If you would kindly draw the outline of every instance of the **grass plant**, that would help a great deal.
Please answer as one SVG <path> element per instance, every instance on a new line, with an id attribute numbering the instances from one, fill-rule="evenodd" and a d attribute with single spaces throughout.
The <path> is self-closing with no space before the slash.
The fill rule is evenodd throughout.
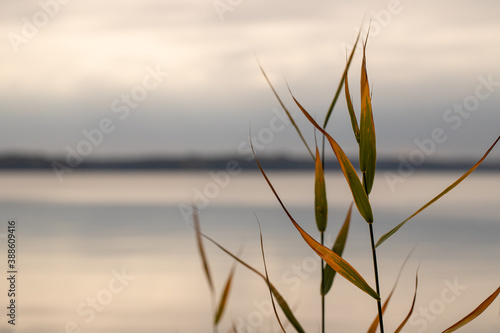
<path id="1" fill-rule="evenodd" d="M 321 304 L 321 332 L 326 332 L 325 321 L 326 310 L 325 305 L 325 298 L 331 289 L 337 273 L 372 298 L 377 304 L 378 314 L 366 332 L 384 332 L 384 314 L 399 280 L 399 274 L 393 288 L 384 301 L 381 297 L 380 286 L 380 277 L 377 259 L 377 248 L 393 236 L 410 220 L 456 187 L 482 163 L 500 139 L 499 136 L 478 162 L 474 165 L 458 179 L 407 218 L 385 233 L 375 243 L 374 230 L 375 223 L 369 195 L 373 187 L 376 171 L 377 152 L 375 128 L 367 70 L 366 51 L 368 35 L 362 45 L 362 56 L 360 86 L 360 116 L 358 121 L 351 98 L 348 75 L 360 36 L 358 34 L 352 51 L 347 59 L 346 65 L 331 104 L 327 111 L 322 127 L 316 121 L 292 93 L 289 86 L 290 95 L 297 107 L 315 130 L 321 134 L 322 140 L 321 153 L 317 143 L 315 149 L 311 149 L 289 111 L 278 95 L 261 65 L 259 67 L 265 79 L 287 115 L 304 145 L 315 166 L 314 183 L 314 207 L 316 223 L 319 234 L 319 241 L 307 233 L 293 217 L 279 195 L 252 148 L 257 165 L 272 192 L 293 226 L 308 245 L 321 259 L 321 283 L 319 287 L 319 293 Z M 194 223 L 199 250 L 212 298 L 212 305 L 214 309 L 214 332 L 221 320 L 227 301 L 232 280 L 234 275 L 235 264 L 231 270 L 220 300 L 217 307 L 215 301 L 215 291 L 206 255 L 203 249 L 203 239 L 208 240 L 239 263 L 263 279 L 269 290 L 279 328 L 285 333 L 284 326 L 276 310 L 274 299 L 290 324 L 296 332 L 305 332 L 289 305 L 270 280 L 265 262 L 264 248 L 261 232 L 260 237 L 265 273 L 261 272 L 247 263 L 214 240 L 201 232 L 195 208 Z M 352 203 L 342 226 L 334 243 L 328 248 L 324 243 L 324 234 L 328 224 L 328 203 L 324 170 L 325 151 L 326 141 L 336 158 L 352 195 Z M 353 206 L 367 223 L 371 246 L 375 287 L 371 286 L 361 274 L 348 262 L 342 256 L 347 241 Z M 347 107 L 354 136 L 359 148 L 359 171 L 355 168 L 339 144 L 326 129 L 333 110 L 337 103 L 342 90 L 344 90 Z M 467 324 L 481 314 L 493 302 L 500 292 L 500 286 L 469 314 L 442 332 L 446 333 L 453 332 Z M 414 310 L 417 295 L 418 270 L 415 279 L 415 289 L 412 304 L 408 313 L 395 332 L 401 332 Z M 237 332 L 234 323 L 232 331 Z"/>

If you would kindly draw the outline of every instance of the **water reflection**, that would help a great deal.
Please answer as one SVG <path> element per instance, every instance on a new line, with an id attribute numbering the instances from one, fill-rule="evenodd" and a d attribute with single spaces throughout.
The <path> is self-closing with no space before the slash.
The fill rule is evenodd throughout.
<path id="1" fill-rule="evenodd" d="M 201 190 L 211 178 L 205 173 L 85 173 L 73 175 L 60 184 L 50 173 L 4 174 L 0 182 L 0 211 L 6 216 L 17 218 L 19 226 L 20 290 L 19 299 L 21 306 L 18 330 L 24 332 L 63 332 L 78 329 L 94 332 L 210 332 L 212 308 L 191 228 L 184 219 L 178 205 L 190 202 L 195 189 Z M 500 268 L 498 237 L 500 230 L 497 189 L 500 185 L 500 175 L 478 173 L 463 183 L 455 191 L 411 222 L 379 249 L 383 291 L 388 293 L 403 259 L 416 243 L 417 248 L 406 270 L 387 316 L 388 330 L 396 327 L 405 315 L 411 302 L 415 268 L 422 261 L 417 306 L 428 307 L 439 298 L 448 280 L 466 286 L 455 300 L 438 309 L 436 305 L 425 331 L 442 330 L 468 312 L 497 287 Z M 241 244 L 245 243 L 243 259 L 262 270 L 255 213 L 262 222 L 270 277 L 295 310 L 306 331 L 317 331 L 319 305 L 318 290 L 319 268 L 310 249 L 305 245 L 278 206 L 258 173 L 238 175 L 200 210 L 203 229 L 235 253 Z M 380 235 L 401 221 L 457 178 L 458 174 L 438 173 L 411 177 L 395 192 L 391 192 L 382 177 L 375 185 L 372 195 L 376 233 Z M 220 331 L 227 331 L 232 321 L 254 331 L 268 332 L 275 321 L 267 311 L 268 292 L 261 279 L 240 265 L 237 270 L 229 307 Z M 368 297 L 341 279 L 337 279 L 328 302 L 328 325 L 341 332 L 365 331 L 377 310 Z M 312 175 L 307 173 L 270 173 L 271 180 L 294 216 L 309 233 L 315 235 L 312 205 Z M 345 256 L 371 284 L 372 272 L 366 223 L 355 213 Z M 328 230 L 330 238 L 335 237 L 350 202 L 348 190 L 340 174 L 329 174 L 327 180 L 331 217 Z M 230 258 L 207 244 L 207 250 L 219 294 L 232 262 Z M 498 317 L 494 308 L 489 310 L 470 328 L 464 328 L 464 332 L 497 332 Z M 134 278 L 118 293 L 119 283 L 110 281 L 122 270 Z M 406 332 L 416 332 L 424 326 L 417 316 L 413 325 L 408 325 Z M 6 281 L 1 281 L 0 288 L 6 291 Z"/>

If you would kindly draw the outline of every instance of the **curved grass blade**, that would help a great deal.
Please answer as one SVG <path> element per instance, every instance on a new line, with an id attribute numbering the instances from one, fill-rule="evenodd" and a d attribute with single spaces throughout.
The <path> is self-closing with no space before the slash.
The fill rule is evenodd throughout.
<path id="1" fill-rule="evenodd" d="M 287 115 L 302 141 L 306 147 L 311 157 L 315 160 L 314 155 L 308 145 L 301 132 L 290 113 L 284 104 L 274 88 L 267 76 L 260 63 L 257 58 L 258 65 L 263 75 L 275 96 L 283 109 Z"/>
<path id="2" fill-rule="evenodd" d="M 282 324 L 278 314 L 276 308 L 273 296 L 273 294 L 271 286 L 269 279 L 265 257 L 263 242 L 262 232 L 260 223 L 257 218 L 257 220 L 259 227 L 260 243 L 261 247 L 261 251 L 265 272 L 266 282 L 269 288 L 270 295 L 274 313 L 280 327 L 284 333 L 286 333 L 286 332 Z"/>
<path id="3" fill-rule="evenodd" d="M 344 83 L 344 80 L 347 76 L 347 74 L 357 47 L 361 33 L 361 28 L 357 36 L 352 50 L 348 59 L 347 63 L 340 81 L 333 99 L 325 117 L 324 123 L 323 124 L 323 128 L 326 128 L 327 125 L 330 117 L 338 99 Z"/>
<path id="4" fill-rule="evenodd" d="M 361 73 L 361 108 L 360 131 L 360 149 L 359 153 L 360 163 L 360 169 L 363 174 L 363 181 L 367 194 L 370 194 L 373 184 L 375 175 L 376 163 L 376 141 L 375 130 L 372 111 L 370 91 L 366 68 L 366 41 L 363 45 L 363 55 Z"/>
<path id="5" fill-rule="evenodd" d="M 400 268 L 396 279 L 392 289 L 385 301 L 382 307 L 382 314 L 384 314 L 388 305 L 397 286 L 398 285 L 401 274 L 407 262 L 414 250 L 414 247 L 407 256 L 402 264 Z M 367 333 L 375 333 L 380 323 L 379 316 L 377 315 L 374 319 L 369 329 L 368 329 Z"/>
<path id="6" fill-rule="evenodd" d="M 227 301 L 232 282 L 233 277 L 235 272 L 236 264 L 233 264 L 229 275 L 224 288 L 219 305 L 219 306 L 215 315 L 214 321 L 214 325 L 217 325 L 222 317 Z"/>
<path id="7" fill-rule="evenodd" d="M 493 144 L 487 151 L 481 159 L 463 175 L 459 179 L 453 183 L 442 192 L 414 213 L 409 217 L 399 224 L 394 228 L 382 236 L 377 242 L 376 247 L 380 246 L 384 242 L 395 233 L 407 222 L 412 218 L 428 207 L 443 196 L 453 189 L 475 170 L 484 160 L 488 155 L 500 139 L 500 135 Z"/>
<path id="8" fill-rule="evenodd" d="M 347 73 L 345 74 L 344 87 L 345 94 L 348 110 L 350 115 L 351 123 L 356 140 L 359 145 L 360 141 L 360 130 L 359 130 L 357 118 L 353 107 L 352 100 L 350 94 L 348 82 L 348 77 Z"/>
<path id="9" fill-rule="evenodd" d="M 413 313 L 416 300 L 418 284 L 418 267 L 417 270 L 416 276 L 415 289 L 414 296 L 413 298 L 412 305 L 409 312 L 403 321 L 398 327 L 395 331 L 394 333 L 398 333 L 401 332 L 401 331 L 408 321 Z"/>
<path id="10" fill-rule="evenodd" d="M 208 261 L 204 249 L 201 235 L 202 235 L 200 227 L 198 212 L 197 207 L 193 205 L 193 219 L 199 253 L 201 258 L 205 274 L 212 296 L 215 294 L 215 290 L 212 277 L 210 271 Z"/>
<path id="11" fill-rule="evenodd" d="M 292 93 L 292 97 L 300 109 L 306 117 L 328 140 L 335 154 L 347 182 L 349 186 L 358 210 L 367 223 L 373 223 L 373 215 L 370 203 L 366 192 L 353 166 L 341 148 L 333 138 L 322 128 L 316 122 L 295 98 Z"/>
<path id="12" fill-rule="evenodd" d="M 351 220 L 352 210 L 353 204 L 351 204 L 342 227 L 339 232 L 337 236 L 336 240 L 333 246 L 332 251 L 341 257 L 343 253 L 346 243 Z M 330 267 L 332 266 L 326 265 L 324 272 L 324 276 L 321 287 L 321 294 L 326 295 L 330 290 L 333 284 L 334 279 L 337 272 Z"/>
<path id="13" fill-rule="evenodd" d="M 345 79 L 347 78 L 347 74 L 349 69 L 358 44 L 361 33 L 361 29 L 360 29 L 357 36 L 353 47 L 347 62 L 342 76 L 340 81 L 333 99 L 329 108 L 327 111 L 323 125 L 323 127 L 325 130 L 331 115 L 334 108 L 340 95 L 341 90 Z M 323 137 L 322 142 L 322 155 L 324 159 L 325 145 L 325 137 Z M 323 165 L 324 161 L 323 159 Z"/>
<path id="14" fill-rule="evenodd" d="M 453 332 L 469 323 L 470 322 L 480 315 L 484 310 L 486 310 L 500 293 L 500 287 L 484 301 L 474 310 L 469 314 L 458 322 L 450 327 L 444 331 L 442 332 L 445 333 L 449 333 Z"/>
<path id="15" fill-rule="evenodd" d="M 304 329 L 303 329 L 285 300 L 274 286 L 270 281 L 268 285 L 270 287 L 274 296 L 288 320 L 295 329 L 300 333 L 305 333 Z M 217 242 L 205 234 L 201 233 L 204 238 L 208 240 L 224 252 L 241 264 L 259 276 L 267 283 L 266 277 L 261 273 L 257 270 L 217 243 Z"/>
<path id="16" fill-rule="evenodd" d="M 320 156 L 318 148 L 316 146 L 315 172 L 315 214 L 316 222 L 318 229 L 321 233 L 325 231 L 327 226 L 328 212 L 328 206 L 326 194 L 326 189 L 325 182 L 324 173 Z"/>
<path id="17" fill-rule="evenodd" d="M 379 295 L 373 290 L 359 273 L 346 261 L 331 250 L 322 245 L 314 239 L 301 228 L 291 215 L 284 205 L 262 167 L 255 154 L 255 151 L 253 151 L 255 159 L 261 172 L 269 186 L 273 192 L 281 206 L 306 243 L 330 266 L 341 275 L 360 289 L 379 301 L 380 299 Z M 254 146 L 251 143 L 252 151 Z"/>

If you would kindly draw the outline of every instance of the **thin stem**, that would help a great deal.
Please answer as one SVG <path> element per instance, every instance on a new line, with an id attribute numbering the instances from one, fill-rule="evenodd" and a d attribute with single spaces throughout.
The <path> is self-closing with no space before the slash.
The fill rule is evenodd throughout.
<path id="1" fill-rule="evenodd" d="M 374 271 L 376 286 L 376 291 L 379 296 L 381 296 L 380 292 L 378 266 L 377 262 L 376 249 L 374 239 L 373 227 L 373 223 L 369 223 L 370 238 L 372 251 Z M 382 308 L 381 299 L 377 300 L 378 314 L 379 318 L 380 330 L 381 333 L 384 333 Z M 367 196 L 369 193 L 367 188 L 366 175 L 367 173 L 363 172 L 363 183 Z"/>
<path id="2" fill-rule="evenodd" d="M 374 240 L 373 227 L 373 223 L 369 223 L 370 236 L 372 249 L 374 268 L 376 287 L 376 291 L 379 296 L 380 296 L 379 278 L 376 251 Z M 383 321 L 382 310 L 381 300 L 377 300 L 378 311 L 380 327 L 380 333 L 384 333 Z"/>
<path id="3" fill-rule="evenodd" d="M 325 296 L 323 290 L 321 290 L 321 298 L 322 318 L 322 333 L 325 333 Z M 324 288 L 324 282 L 325 284 L 324 277 L 324 261 L 325 260 L 321 259 L 321 288 Z M 324 232 L 321 232 L 321 245 L 324 245 Z"/>

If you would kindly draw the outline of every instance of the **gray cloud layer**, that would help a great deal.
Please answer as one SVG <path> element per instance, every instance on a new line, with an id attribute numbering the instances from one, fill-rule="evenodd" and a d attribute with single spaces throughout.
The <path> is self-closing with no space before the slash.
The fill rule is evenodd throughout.
<path id="1" fill-rule="evenodd" d="M 415 140 L 431 139 L 434 128 L 442 128 L 449 139 L 438 145 L 439 153 L 477 156 L 499 133 L 500 115 L 499 20 L 500 5 L 495 1 L 352 1 L 348 3 L 336 1 L 212 1 L 190 0 L 121 2 L 117 1 L 42 0 L 38 1 L 6 2 L 0 4 L 1 67 L 0 84 L 0 152 L 23 151 L 41 151 L 53 154 L 63 154 L 68 146 L 73 147 L 86 138 L 82 131 L 96 129 L 103 119 L 109 119 L 115 127 L 92 151 L 93 156 L 116 156 L 158 153 L 190 154 L 194 153 L 235 152 L 239 144 L 247 138 L 250 122 L 254 133 L 268 125 L 273 116 L 272 109 L 278 107 L 259 71 L 255 59 L 256 54 L 286 102 L 293 109 L 284 80 L 285 76 L 295 94 L 318 119 L 323 118 L 345 63 L 345 47 L 352 43 L 362 19 L 371 20 L 371 31 L 368 46 L 368 64 L 380 150 L 388 155 L 416 150 Z M 342 98 L 330 128 L 349 150 L 354 146 L 345 109 L 345 103 Z M 266 150 L 304 152 L 293 130 L 289 128 L 276 134 Z M 356 102 L 360 60 L 358 55 L 349 79 Z M 169 74 L 158 81 L 148 78 L 155 69 Z M 312 142 L 313 130 L 298 116 L 307 136 Z M 126 117 L 120 117 L 119 107 L 130 109 Z M 491 83 L 488 87 L 478 88 L 485 79 Z M 227 4 L 219 12 L 213 4 Z M 489 91 L 487 98 L 475 97 L 479 88 L 482 97 Z M 127 94 L 139 97 L 127 102 Z"/>

